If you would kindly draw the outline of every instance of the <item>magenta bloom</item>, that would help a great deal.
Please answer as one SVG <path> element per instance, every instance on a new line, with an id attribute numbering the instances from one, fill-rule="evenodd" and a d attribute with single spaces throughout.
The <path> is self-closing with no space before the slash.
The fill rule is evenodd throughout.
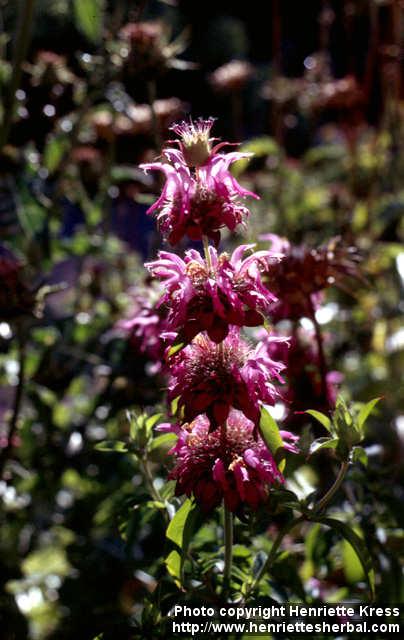
<path id="1" fill-rule="evenodd" d="M 159 259 L 145 265 L 155 277 L 163 280 L 166 292 L 160 301 L 170 309 L 167 321 L 170 330 L 179 332 L 186 342 L 205 329 L 212 341 L 219 343 L 228 335 L 229 325 L 244 326 L 259 326 L 263 321 L 262 315 L 269 315 L 273 303 L 276 299 L 263 284 L 261 278 L 261 271 L 270 271 L 272 264 L 280 260 L 281 255 L 267 251 L 260 251 L 243 258 L 246 251 L 255 245 L 242 245 L 235 250 L 231 258 L 226 254 L 219 255 L 213 246 L 209 247 L 210 266 L 196 250 L 189 250 L 183 259 L 175 254 L 163 251 L 159 253 Z"/>
<path id="2" fill-rule="evenodd" d="M 265 234 L 261 239 L 270 241 L 272 250 L 280 252 L 284 255 L 283 260 L 272 269 L 265 278 L 265 282 L 279 300 L 272 310 L 277 320 L 286 319 L 299 319 L 303 316 L 312 317 L 315 309 L 319 306 L 325 289 L 331 286 L 335 286 L 349 292 L 348 285 L 349 280 L 364 280 L 360 273 L 358 265 L 360 259 L 356 248 L 352 246 L 345 246 L 341 243 L 339 238 L 333 238 L 328 243 L 317 248 L 313 248 L 303 245 L 291 245 L 289 241 L 274 234 Z"/>
<path id="3" fill-rule="evenodd" d="M 225 434 L 219 428 L 211 432 L 208 418 L 204 415 L 199 416 L 190 424 L 173 427 L 178 436 L 178 441 L 170 452 L 177 459 L 169 478 L 177 481 L 176 488 L 176 495 L 185 494 L 189 496 L 193 495 L 204 511 L 208 512 L 220 504 L 223 498 L 227 508 L 234 512 L 240 510 L 245 504 L 255 509 L 268 498 L 269 485 L 284 482 L 284 478 L 279 470 L 273 457 L 261 437 L 254 438 L 254 424 L 238 411 L 232 410 L 229 415 Z M 287 432 L 281 432 L 284 439 L 289 442 L 284 447 L 291 451 L 297 452 L 295 444 L 297 437 Z"/>
<path id="4" fill-rule="evenodd" d="M 197 336 L 192 343 L 174 357 L 170 367 L 170 378 L 168 397 L 170 401 L 178 398 L 178 406 L 184 417 L 185 421 L 189 422 L 202 413 L 206 413 L 213 427 L 224 424 L 232 407 L 241 411 L 257 426 L 262 404 L 273 405 L 280 394 L 275 382 L 284 383 L 280 373 L 286 367 L 283 363 L 270 359 L 265 344 L 259 343 L 253 351 L 246 342 L 241 339 L 237 328 L 233 327 L 228 336 L 219 346 L 203 334 Z"/>
<path id="5" fill-rule="evenodd" d="M 161 370 L 164 359 L 164 353 L 169 342 L 167 331 L 166 309 L 157 304 L 161 292 L 160 288 L 149 284 L 147 288 L 137 288 L 132 293 L 132 303 L 128 313 L 128 317 L 118 321 L 115 327 L 127 335 L 131 345 L 135 351 L 142 354 L 149 360 L 152 365 L 150 372 L 155 373 Z M 175 338 L 175 334 L 171 337 Z"/>
<path id="6" fill-rule="evenodd" d="M 291 423 L 301 422 L 301 413 L 307 409 L 316 409 L 322 411 L 327 411 L 335 406 L 339 386 L 343 379 L 343 375 L 337 370 L 328 371 L 326 375 L 326 398 L 324 394 L 321 378 L 319 354 L 316 345 L 314 332 L 299 327 L 294 333 L 292 337 L 287 339 L 288 345 L 283 338 L 268 340 L 264 334 L 261 338 L 270 358 L 285 361 L 287 373 L 287 384 L 284 396 L 288 410 L 286 422 Z"/>
<path id="7" fill-rule="evenodd" d="M 141 165 L 144 170 L 158 170 L 164 173 L 166 181 L 160 197 L 149 209 L 148 213 L 158 212 L 157 219 L 161 230 L 173 246 L 186 236 L 193 240 L 200 240 L 204 235 L 218 243 L 220 239 L 220 229 L 226 227 L 232 231 L 249 216 L 249 211 L 240 200 L 248 195 L 258 199 L 257 195 L 243 188 L 230 173 L 229 168 L 231 164 L 242 158 L 251 157 L 249 153 L 232 152 L 228 153 L 217 153 L 224 144 L 211 148 L 210 130 L 213 123 L 212 119 L 174 125 L 172 129 L 180 136 L 179 148 L 166 148 L 163 152 L 164 162 L 157 162 Z"/>

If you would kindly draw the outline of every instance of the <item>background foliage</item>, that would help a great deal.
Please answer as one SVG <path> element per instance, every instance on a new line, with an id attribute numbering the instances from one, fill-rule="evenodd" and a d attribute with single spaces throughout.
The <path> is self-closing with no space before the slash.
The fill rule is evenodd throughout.
<path id="1" fill-rule="evenodd" d="M 404 278 L 403 227 L 404 189 L 402 49 L 404 20 L 402 3 L 354 0 L 349 2 L 266 2 L 264 20 L 262 3 L 251 1 L 236 10 L 230 2 L 109 2 L 102 0 L 19 1 L 0 2 L 3 32 L 0 38 L 0 86 L 3 97 L 0 168 L 0 239 L 23 263 L 23 295 L 15 310 L 11 296 L 0 293 L 0 442 L 2 449 L 0 491 L 0 622 L 4 639 L 38 639 L 164 637 L 164 623 L 159 619 L 175 601 L 199 596 L 177 588 L 192 575 L 205 599 L 213 590 L 220 573 L 221 523 L 218 514 L 203 523 L 195 512 L 184 529 L 165 531 L 169 519 L 181 505 L 167 479 L 169 436 L 154 435 L 155 414 L 166 415 L 163 377 L 148 349 L 116 328 L 140 292 L 152 290 L 141 263 L 155 254 L 161 240 L 146 212 L 160 186 L 137 169 L 138 164 L 157 156 L 170 124 L 188 114 L 218 117 L 215 135 L 243 142 L 242 147 L 255 153 L 254 161 L 236 166 L 238 178 L 262 196 L 253 208 L 247 241 L 269 232 L 287 236 L 291 242 L 317 246 L 336 235 L 360 248 L 364 278 L 346 291 L 330 287 L 318 318 L 323 333 L 329 369 L 342 372 L 344 397 L 358 402 L 383 397 L 365 427 L 364 455 L 349 469 L 346 482 L 333 503 L 330 517 L 350 525 L 366 546 L 375 569 L 377 601 L 402 602 L 401 560 L 403 547 L 402 464 L 404 423 L 402 374 L 404 337 L 401 321 Z M 258 597 L 280 601 L 331 602 L 367 598 L 366 576 L 355 552 L 337 528 L 303 521 L 285 539 L 282 551 L 274 560 L 270 578 L 262 581 Z M 278 530 L 285 524 L 284 495 L 274 496 L 269 510 L 237 523 L 233 585 L 237 589 L 259 573 Z M 288 470 L 288 487 L 300 500 L 329 487 L 338 466 L 328 449 L 309 457 L 310 442 L 324 433 L 308 415 L 292 416 L 293 427 L 301 436 L 303 452 Z M 248 74 L 214 85 L 211 72 L 233 59 L 249 62 Z M 128 41 L 123 26 L 147 20 L 159 25 L 156 33 Z M 42 292 L 42 312 L 31 313 L 33 290 Z M 303 391 L 304 409 L 325 409 Z M 311 373 L 292 381 L 298 391 Z M 302 318 L 299 327 L 310 331 L 310 321 Z M 15 399 L 21 389 L 21 402 L 16 415 Z"/>

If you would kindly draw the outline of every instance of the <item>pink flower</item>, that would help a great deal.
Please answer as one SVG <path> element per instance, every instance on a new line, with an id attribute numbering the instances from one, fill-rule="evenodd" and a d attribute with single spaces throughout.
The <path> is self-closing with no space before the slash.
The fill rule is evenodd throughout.
<path id="1" fill-rule="evenodd" d="M 272 264 L 280 260 L 281 255 L 266 251 L 259 251 L 244 258 L 244 253 L 255 245 L 242 245 L 236 249 L 231 257 L 226 254 L 219 255 L 213 246 L 209 247 L 210 265 L 206 262 L 196 250 L 189 250 L 183 259 L 175 254 L 163 251 L 159 253 L 159 259 L 145 265 L 155 277 L 163 280 L 166 292 L 159 303 L 169 306 L 170 311 L 166 322 L 170 330 L 179 331 L 186 342 L 205 329 L 211 340 L 219 344 L 228 334 L 229 325 L 246 326 L 257 326 L 263 323 L 263 315 L 269 314 L 275 298 L 262 283 L 261 274 L 263 270 L 270 271 Z"/>
<path id="2" fill-rule="evenodd" d="M 176 495 L 185 494 L 189 496 L 193 495 L 204 511 L 208 512 L 220 504 L 223 498 L 227 508 L 234 512 L 246 506 L 256 509 L 268 499 L 269 486 L 275 483 L 283 483 L 284 479 L 273 457 L 261 437 L 254 438 L 254 424 L 238 411 L 232 410 L 229 415 L 226 432 L 219 429 L 211 431 L 208 417 L 204 415 L 198 416 L 192 423 L 173 427 L 173 431 L 178 434 L 178 441 L 169 453 L 175 456 L 176 463 L 169 477 L 177 481 L 176 488 Z M 297 437 L 287 432 L 283 432 L 283 437 L 290 442 L 284 447 L 296 452 L 295 442 Z"/>
<path id="3" fill-rule="evenodd" d="M 291 245 L 286 238 L 282 238 L 274 234 L 267 234 L 260 238 L 271 242 L 271 249 L 284 255 L 284 259 L 269 272 L 265 280 L 270 289 L 279 299 L 273 310 L 276 319 L 299 319 L 303 316 L 311 317 L 321 301 L 323 290 L 331 286 L 337 286 L 346 291 L 348 279 L 363 280 L 358 267 L 359 258 L 356 248 L 344 246 L 338 238 L 333 238 L 327 244 L 314 249 L 304 245 Z"/>
<path id="4" fill-rule="evenodd" d="M 307 409 L 316 409 L 322 411 L 326 411 L 335 406 L 338 388 L 343 379 L 343 375 L 337 371 L 328 371 L 326 375 L 326 398 L 322 389 L 319 354 L 316 346 L 314 332 L 299 327 L 294 333 L 292 338 L 273 337 L 269 342 L 265 336 L 261 337 L 263 344 L 267 351 L 269 357 L 285 362 L 287 371 L 287 388 L 284 394 L 288 409 L 287 423 L 302 422 L 299 414 Z"/>
<path id="5" fill-rule="evenodd" d="M 166 321 L 167 310 L 163 307 L 157 304 L 161 291 L 159 287 L 148 285 L 148 287 L 140 288 L 135 289 L 132 293 L 132 303 L 127 318 L 119 320 L 115 325 L 116 329 L 123 331 L 128 336 L 131 346 L 137 351 L 144 355 L 152 364 L 152 373 L 156 373 L 161 370 L 164 357 L 164 353 L 167 346 L 167 319 Z"/>
<path id="6" fill-rule="evenodd" d="M 250 157 L 249 153 L 232 152 L 228 153 L 217 153 L 223 144 L 211 148 L 210 130 L 213 123 L 212 119 L 174 125 L 172 129 L 182 137 L 179 142 L 179 149 L 167 148 L 163 151 L 164 162 L 158 162 L 141 165 L 144 170 L 158 170 L 164 173 L 166 181 L 161 194 L 157 201 L 149 208 L 148 213 L 158 212 L 157 219 L 162 233 L 167 236 L 170 243 L 174 245 L 186 236 L 195 241 L 206 236 L 218 243 L 220 239 L 220 229 L 226 227 L 232 231 L 249 215 L 248 209 L 239 201 L 246 196 L 259 197 L 243 188 L 232 175 L 229 170 L 230 165 L 241 158 Z"/>
<path id="7" fill-rule="evenodd" d="M 264 344 L 260 342 L 253 351 L 246 342 L 241 339 L 237 328 L 232 327 L 227 338 L 219 346 L 203 334 L 197 336 L 191 344 L 175 356 L 170 364 L 171 379 L 169 385 L 168 400 L 172 401 L 178 398 L 178 408 L 188 423 L 200 414 L 205 413 L 210 421 L 212 427 L 224 424 L 232 407 L 241 411 L 257 426 L 262 404 L 273 405 L 280 394 L 274 382 L 283 383 L 281 372 L 285 367 L 283 363 L 271 359 Z"/>

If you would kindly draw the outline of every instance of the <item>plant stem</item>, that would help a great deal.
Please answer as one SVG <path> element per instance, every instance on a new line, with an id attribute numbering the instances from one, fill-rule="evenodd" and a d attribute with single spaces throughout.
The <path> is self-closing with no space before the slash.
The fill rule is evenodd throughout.
<path id="1" fill-rule="evenodd" d="M 209 272 L 212 272 L 212 265 L 211 258 L 209 250 L 209 240 L 207 236 L 203 234 L 202 239 L 203 245 L 205 258 L 208 266 Z"/>
<path id="2" fill-rule="evenodd" d="M 18 326 L 17 331 L 18 355 L 19 368 L 18 381 L 14 398 L 13 408 L 8 431 L 7 440 L 7 444 L 0 454 L 0 479 L 2 476 L 4 467 L 13 448 L 13 439 L 17 428 L 21 405 L 25 380 L 26 350 L 26 340 L 22 328 Z"/>
<path id="3" fill-rule="evenodd" d="M 332 499 L 335 494 L 339 489 L 344 479 L 350 463 L 346 461 L 342 463 L 339 471 L 334 483 L 314 508 L 313 506 L 313 511 L 317 513 L 323 510 L 328 504 Z"/>
<path id="4" fill-rule="evenodd" d="M 147 460 L 143 461 L 139 460 L 141 469 L 142 469 L 144 478 L 145 478 L 146 484 L 149 491 L 154 500 L 160 502 L 164 502 L 158 490 L 155 488 L 153 480 Z"/>
<path id="5" fill-rule="evenodd" d="M 224 562 L 223 585 L 223 594 L 226 595 L 229 588 L 231 572 L 233 551 L 233 516 L 231 511 L 224 505 Z"/>
<path id="6" fill-rule="evenodd" d="M 25 58 L 29 45 L 33 14 L 35 5 L 35 0 L 24 0 L 19 20 L 18 30 L 16 36 L 12 66 L 12 74 L 7 94 L 4 101 L 3 121 L 0 132 L 0 152 L 3 148 L 8 140 L 13 118 L 15 101 L 16 97 L 15 95 L 20 83 L 22 72 L 22 64 Z"/>
<path id="7" fill-rule="evenodd" d="M 293 528 L 305 520 L 304 516 L 299 516 L 299 517 L 288 522 L 279 532 L 273 544 L 270 552 L 267 559 L 251 584 L 247 590 L 244 599 L 244 603 L 251 593 L 257 586 L 264 575 L 270 568 L 275 558 L 279 548 L 284 538 Z"/>

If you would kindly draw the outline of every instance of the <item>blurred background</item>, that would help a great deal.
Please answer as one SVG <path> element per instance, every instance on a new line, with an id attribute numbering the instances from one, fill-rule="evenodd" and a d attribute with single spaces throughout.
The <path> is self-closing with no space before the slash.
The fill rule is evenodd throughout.
<path id="1" fill-rule="evenodd" d="M 95 449 L 102 440 L 125 440 L 129 428 L 125 410 L 165 413 L 163 355 L 164 310 L 156 308 L 160 286 L 150 281 L 143 266 L 163 244 L 153 218 L 145 213 L 162 187 L 159 174 L 144 174 L 137 166 L 159 156 L 163 142 L 174 137 L 169 125 L 189 117 L 215 117 L 214 135 L 255 153 L 250 163 L 237 162 L 234 171 L 240 181 L 258 194 L 247 231 L 224 239 L 225 248 L 249 240 L 268 247 L 267 233 L 288 237 L 292 284 L 298 292 L 317 278 L 309 263 L 310 252 L 326 246 L 329 272 L 318 290 L 318 308 L 313 318 L 302 309 L 273 319 L 278 330 L 294 337 L 287 359 L 287 404 L 274 407 L 277 418 L 308 441 L 317 428 L 295 411 L 332 408 L 338 387 L 355 402 L 383 396 L 369 423 L 365 448 L 369 463 L 351 469 L 340 508 L 367 540 L 376 568 L 383 603 L 402 602 L 401 560 L 403 547 L 403 465 L 404 413 L 402 376 L 404 333 L 402 324 L 404 275 L 403 227 L 404 199 L 404 1 L 396 0 L 219 1 L 128 0 L 0 0 L 0 381 L 0 637 L 6 639 L 55 639 L 132 638 L 139 625 L 149 623 L 146 603 L 163 571 L 159 550 L 165 525 L 157 509 L 151 509 L 144 480 L 135 457 Z M 317 543 L 297 541 L 290 572 L 293 593 L 309 601 L 360 597 L 363 576 L 346 547 L 320 532 Z M 307 460 L 303 454 L 292 482 L 303 494 L 329 483 L 328 456 Z M 149 458 L 158 489 L 165 485 L 168 465 L 164 448 L 156 447 Z M 352 278 L 345 280 L 347 253 L 332 252 L 339 244 L 359 258 Z"/>

